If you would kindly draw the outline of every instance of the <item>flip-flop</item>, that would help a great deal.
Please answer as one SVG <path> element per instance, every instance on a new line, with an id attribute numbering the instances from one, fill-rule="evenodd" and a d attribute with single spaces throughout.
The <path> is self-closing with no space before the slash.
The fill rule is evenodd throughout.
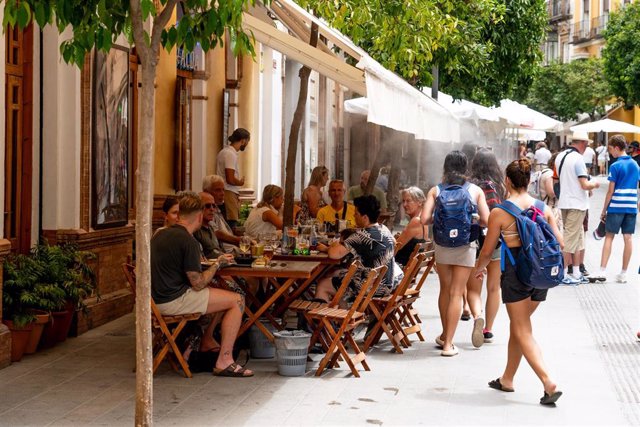
<path id="1" fill-rule="evenodd" d="M 500 379 L 501 378 L 497 378 L 497 379 L 490 381 L 488 384 L 490 388 L 505 392 L 514 392 L 513 388 L 506 387 L 501 384 Z"/>
<path id="2" fill-rule="evenodd" d="M 229 377 L 251 377 L 255 374 L 252 373 L 248 374 L 248 370 L 240 366 L 234 362 L 230 364 L 227 368 L 223 369 L 214 368 L 213 373 L 214 376 Z"/>
<path id="3" fill-rule="evenodd" d="M 562 391 L 556 391 L 550 395 L 546 392 L 545 391 L 543 396 L 540 400 L 540 404 L 545 405 L 552 405 L 563 395 Z"/>

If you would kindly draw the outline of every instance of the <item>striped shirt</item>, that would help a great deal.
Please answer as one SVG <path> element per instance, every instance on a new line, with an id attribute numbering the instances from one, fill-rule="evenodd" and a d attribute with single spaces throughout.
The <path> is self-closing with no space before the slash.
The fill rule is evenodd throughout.
<path id="1" fill-rule="evenodd" d="M 608 179 L 611 182 L 615 183 L 614 192 L 607 210 L 608 213 L 623 213 L 636 214 L 638 209 L 638 183 L 640 179 L 640 168 L 636 162 L 632 160 L 630 156 L 626 155 L 620 157 L 610 168 Z"/>

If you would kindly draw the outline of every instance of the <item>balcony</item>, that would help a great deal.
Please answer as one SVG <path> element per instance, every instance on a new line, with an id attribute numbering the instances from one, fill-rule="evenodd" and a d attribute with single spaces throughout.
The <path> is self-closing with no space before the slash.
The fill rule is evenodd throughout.
<path id="1" fill-rule="evenodd" d="M 549 17 L 549 22 L 554 23 L 570 19 L 572 17 L 570 4 L 570 0 L 550 0 Z"/>
<path id="2" fill-rule="evenodd" d="M 609 15 L 607 11 L 600 16 L 592 19 L 591 22 L 591 34 L 592 38 L 601 38 L 609 20 Z"/>
<path id="3" fill-rule="evenodd" d="M 195 56 L 194 52 L 188 52 L 185 48 L 181 47 L 177 47 L 176 57 L 177 67 L 178 70 L 189 71 L 194 71 L 196 66 Z"/>
<path id="4" fill-rule="evenodd" d="M 590 24 L 590 20 L 583 20 L 578 22 L 574 23 L 571 33 L 571 42 L 575 44 L 587 41 L 591 38 Z"/>

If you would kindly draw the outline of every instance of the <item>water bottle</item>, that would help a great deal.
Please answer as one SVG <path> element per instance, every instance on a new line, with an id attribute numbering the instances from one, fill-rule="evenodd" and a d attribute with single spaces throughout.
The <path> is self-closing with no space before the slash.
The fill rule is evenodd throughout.
<path id="1" fill-rule="evenodd" d="M 288 239 L 288 227 L 284 227 L 283 231 L 282 236 L 281 250 L 282 254 L 288 254 L 289 252 Z"/>

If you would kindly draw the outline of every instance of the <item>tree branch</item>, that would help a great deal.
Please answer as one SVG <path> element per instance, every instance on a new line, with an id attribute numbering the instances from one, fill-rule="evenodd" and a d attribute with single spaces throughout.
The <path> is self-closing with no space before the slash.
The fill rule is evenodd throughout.
<path id="1" fill-rule="evenodd" d="M 140 0 L 130 0 L 130 8 L 134 40 L 136 45 L 136 50 L 139 55 L 142 62 L 144 63 L 148 63 L 150 56 L 149 48 L 145 45 L 144 28 L 144 23 L 142 19 L 142 13 L 140 4 Z"/>
<path id="2" fill-rule="evenodd" d="M 159 45 L 161 38 L 162 32 L 165 27 L 169 21 L 172 15 L 174 9 L 177 4 L 184 0 L 168 0 L 164 8 L 163 9 L 154 21 L 151 37 L 151 46 L 153 51 Z"/>

